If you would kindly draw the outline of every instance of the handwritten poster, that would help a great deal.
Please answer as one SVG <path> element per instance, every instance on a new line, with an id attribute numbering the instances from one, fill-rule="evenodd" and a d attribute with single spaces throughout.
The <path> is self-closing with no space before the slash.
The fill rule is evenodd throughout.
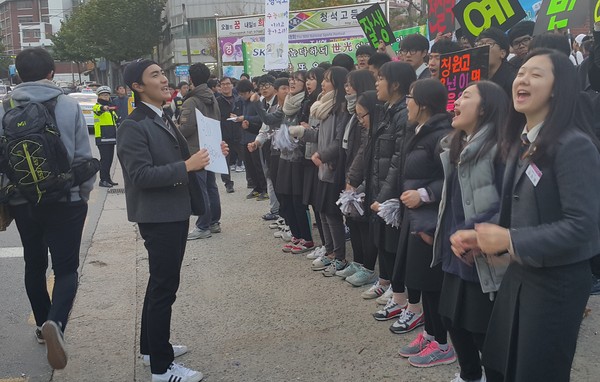
<path id="1" fill-rule="evenodd" d="M 461 95 L 471 82 L 483 80 L 487 79 L 488 75 L 489 57 L 489 46 L 483 46 L 457 52 L 440 55 L 440 80 L 446 87 L 448 91 L 448 100 L 447 111 L 454 111 L 454 103 Z"/>
<path id="2" fill-rule="evenodd" d="M 439 32 L 443 34 L 454 31 L 455 27 L 455 18 L 452 9 L 456 3 L 455 0 L 429 0 L 428 22 L 429 30 L 429 39 L 434 40 Z"/>
<path id="3" fill-rule="evenodd" d="M 357 15 L 357 19 L 361 28 L 362 28 L 369 43 L 376 49 L 379 44 L 379 41 L 383 41 L 385 45 L 389 45 L 395 42 L 394 34 L 382 9 L 379 4 L 374 4 L 370 7 Z"/>
<path id="4" fill-rule="evenodd" d="M 289 0 L 266 0 L 265 15 L 265 68 L 268 70 L 287 70 L 288 66 L 288 59 L 289 23 Z"/>
<path id="5" fill-rule="evenodd" d="M 222 140 L 220 122 L 205 116 L 196 108 L 196 117 L 200 149 L 207 149 L 210 160 L 210 164 L 205 169 L 214 173 L 227 174 L 228 170 L 226 159 L 221 150 L 221 144 Z"/>
<path id="6" fill-rule="evenodd" d="M 458 22 L 463 28 L 464 33 L 477 37 L 482 31 L 491 27 L 497 27 L 505 31 L 507 31 L 526 16 L 526 14 L 518 0 L 460 0 L 452 10 Z"/>

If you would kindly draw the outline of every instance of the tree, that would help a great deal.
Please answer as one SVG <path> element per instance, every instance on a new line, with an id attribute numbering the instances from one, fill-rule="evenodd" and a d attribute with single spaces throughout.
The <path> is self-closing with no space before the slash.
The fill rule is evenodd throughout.
<path id="1" fill-rule="evenodd" d="M 343 5 L 348 5 L 355 4 L 361 2 L 356 0 L 290 0 L 290 10 L 298 10 L 318 8 Z"/>

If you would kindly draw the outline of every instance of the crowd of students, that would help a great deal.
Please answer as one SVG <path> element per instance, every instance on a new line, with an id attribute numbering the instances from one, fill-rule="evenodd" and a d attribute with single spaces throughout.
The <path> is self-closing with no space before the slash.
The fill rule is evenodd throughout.
<path id="1" fill-rule="evenodd" d="M 398 351 L 412 366 L 425 368 L 459 361 L 460 371 L 452 381 L 568 381 L 585 304 L 598 274 L 600 200 L 593 194 L 600 186 L 600 146 L 592 117 L 599 110 L 599 60 L 594 61 L 594 45 L 586 44 L 590 57 L 577 67 L 570 59 L 572 49 L 565 35 L 549 34 L 532 37 L 532 24 L 520 23 L 507 35 L 494 27 L 484 31 L 475 41 L 439 38 L 432 44 L 419 34 L 404 38 L 397 58 L 384 49 L 359 48 L 355 60 L 344 54 L 307 71 L 270 74 L 237 82 L 237 98 L 230 89 L 231 77 L 212 81 L 211 90 L 234 100 L 221 118 L 225 140 L 233 136 L 227 129 L 239 129 L 249 137 L 227 143 L 244 158 L 253 190 L 248 199 L 269 198 L 270 210 L 263 217 L 283 240 L 282 252 L 307 255 L 312 269 L 328 277 L 341 277 L 354 286 L 370 286 L 360 294 L 364 299 L 376 299 L 382 307 L 372 315 L 378 321 L 394 320 L 389 330 L 399 335 L 425 326 L 412 340 L 404 342 Z M 448 91 L 438 78 L 440 55 L 486 44 L 490 48 L 489 79 L 470 84 L 454 104 L 454 113 L 447 113 Z M 343 215 L 337 203 L 343 190 L 362 195 L 362 213 Z M 389 200 L 399 201 L 399 226 L 387 224 L 379 213 Z M 345 252 L 347 235 L 351 241 L 352 255 Z M 311 215 L 319 232 L 314 238 Z"/>

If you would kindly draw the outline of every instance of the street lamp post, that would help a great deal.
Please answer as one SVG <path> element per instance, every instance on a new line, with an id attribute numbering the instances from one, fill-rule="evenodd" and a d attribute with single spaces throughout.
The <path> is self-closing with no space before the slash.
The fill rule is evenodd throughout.
<path id="1" fill-rule="evenodd" d="M 191 52 L 189 36 L 189 32 L 188 21 L 186 11 L 186 7 L 185 2 L 183 5 L 182 3 L 183 17 L 184 35 L 186 43 L 187 57 L 188 66 L 192 64 Z"/>

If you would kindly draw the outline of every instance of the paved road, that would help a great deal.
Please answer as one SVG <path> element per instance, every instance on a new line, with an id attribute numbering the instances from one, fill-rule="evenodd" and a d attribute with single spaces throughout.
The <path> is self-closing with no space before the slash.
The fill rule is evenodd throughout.
<path id="1" fill-rule="evenodd" d="M 259 217 L 266 212 L 268 202 L 246 201 L 243 174 L 235 174 L 236 194 L 225 194 L 221 184 L 223 212 L 222 222 L 223 232 L 208 239 L 189 242 L 182 272 L 182 282 L 174 308 L 172 334 L 172 341 L 190 346 L 190 352 L 180 359 L 188 366 L 202 370 L 206 381 L 249 382 L 261 381 L 450 381 L 458 370 L 457 364 L 422 370 L 414 368 L 396 355 L 398 347 L 413 339 L 414 333 L 396 337 L 387 330 L 391 322 L 375 322 L 371 316 L 376 307 L 374 302 L 361 299 L 360 292 L 365 288 L 355 288 L 336 278 L 327 278 L 309 269 L 310 261 L 303 257 L 283 254 L 279 249 L 282 243 Z M 65 370 L 54 372 L 51 380 L 56 382 L 113 381 L 150 381 L 150 372 L 138 359 L 139 316 L 147 278 L 147 256 L 135 226 L 126 221 L 124 194 L 110 193 L 107 197 L 82 269 L 78 296 L 73 310 L 67 337 L 70 354 L 69 364 Z M 600 374 L 598 336 L 600 298 L 593 297 L 589 304 L 593 311 L 582 326 L 578 355 L 574 364 L 573 381 L 597 381 Z M 49 374 L 33 377 L 42 368 L 43 349 L 36 344 L 26 323 L 28 313 L 23 309 L 13 318 L 28 330 L 14 334 L 23 338 L 10 340 L 7 352 L 18 353 L 14 357 L 16 370 L 31 376 L 31 381 L 50 381 Z M 0 361 L 0 376 L 20 376 L 6 373 L 4 363 Z M 7 276 L 20 279 L 16 270 Z M 115 179 L 120 180 L 120 168 L 117 166 Z"/>

